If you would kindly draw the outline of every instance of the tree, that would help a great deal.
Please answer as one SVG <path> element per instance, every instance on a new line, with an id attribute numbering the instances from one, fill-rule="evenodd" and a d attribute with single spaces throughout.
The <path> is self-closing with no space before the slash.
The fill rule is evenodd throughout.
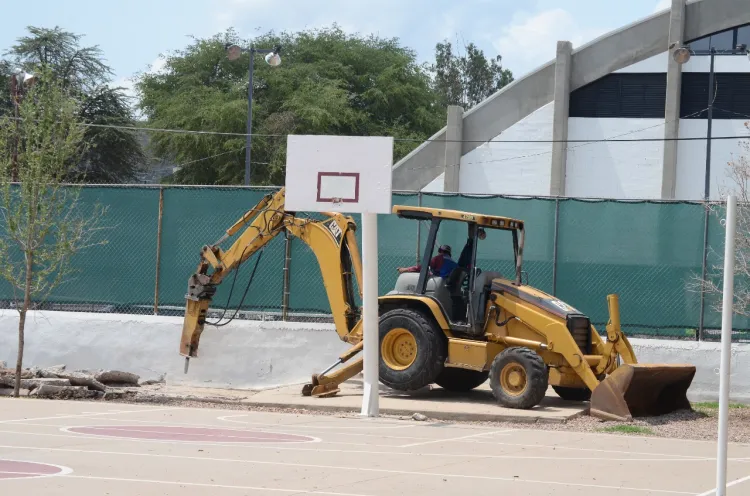
<path id="1" fill-rule="evenodd" d="M 348 35 L 335 26 L 329 29 L 277 34 L 270 32 L 251 41 L 241 39 L 231 30 L 207 39 L 196 39 L 187 48 L 165 57 L 164 71 L 138 75 L 136 85 L 141 98 L 140 107 L 151 127 L 211 131 L 245 134 L 247 114 L 248 53 L 236 61 L 228 61 L 225 45 L 229 43 L 249 48 L 251 42 L 260 47 L 282 46 L 282 65 L 269 67 L 258 56 L 254 73 L 252 184 L 269 185 L 283 184 L 287 134 L 391 135 L 401 138 L 414 138 L 413 142 L 398 141 L 395 146 L 395 159 L 399 159 L 444 125 L 445 110 L 430 87 L 429 75 L 416 63 L 416 55 L 393 39 Z M 245 136 L 226 136 L 153 132 L 152 143 L 155 154 L 184 165 L 170 180 L 180 183 L 205 184 L 243 184 Z"/>
<path id="2" fill-rule="evenodd" d="M 81 36 L 56 27 L 51 29 L 31 26 L 27 28 L 30 35 L 21 37 L 5 54 L 8 58 L 0 62 L 0 75 L 7 81 L 16 67 L 30 72 L 36 67 L 48 69 L 53 76 L 58 79 L 69 94 L 80 102 L 78 118 L 87 123 L 101 125 L 136 126 L 133 110 L 122 88 L 110 87 L 113 72 L 104 61 L 102 51 L 96 46 L 81 46 Z M 136 133 L 132 130 L 103 127 L 87 127 L 83 139 L 90 144 L 76 168 L 70 170 L 71 179 L 84 179 L 88 182 L 116 183 L 132 181 L 146 159 Z M 3 92 L 0 102 L 0 113 L 12 112 L 13 105 L 9 92 Z"/>
<path id="3" fill-rule="evenodd" d="M 710 203 L 706 207 L 713 216 L 724 226 L 727 196 L 733 193 L 736 197 L 736 221 L 733 313 L 743 317 L 750 317 L 750 140 L 745 140 L 740 145 L 746 152 L 728 163 L 729 167 L 727 173 L 731 186 L 720 188 L 721 201 Z M 724 257 L 722 236 L 722 248 L 720 253 L 711 246 L 708 247 L 708 261 L 705 280 L 701 275 L 694 276 L 688 283 L 688 289 L 698 293 L 704 291 L 708 303 L 714 311 L 721 314 L 723 305 L 723 267 Z M 750 122 L 744 125 L 750 130 Z M 709 263 L 713 259 L 717 263 Z"/>
<path id="4" fill-rule="evenodd" d="M 436 45 L 435 56 L 435 63 L 429 67 L 434 75 L 433 85 L 435 90 L 438 94 L 442 105 L 457 105 L 463 107 L 466 111 L 513 81 L 512 71 L 503 68 L 501 64 L 502 59 L 499 54 L 494 58 L 487 59 L 482 50 L 478 49 L 474 43 L 470 43 L 464 47 L 465 55 L 454 53 L 452 44 L 446 40 Z"/>
<path id="5" fill-rule="evenodd" d="M 37 80 L 27 92 L 19 107 L 20 121 L 7 115 L 0 117 L 0 258 L 0 278 L 11 285 L 15 294 L 23 294 L 21 303 L 16 296 L 16 307 L 19 312 L 19 340 L 14 396 L 19 394 L 24 345 L 24 332 L 27 313 L 33 301 L 44 300 L 55 287 L 64 282 L 71 272 L 71 257 L 84 248 L 106 242 L 97 239 L 103 209 L 78 204 L 79 187 L 63 185 L 86 151 L 85 132 L 79 121 L 80 107 L 51 71 L 41 67 L 36 70 Z M 17 159 L 18 182 L 13 181 L 13 168 Z"/>

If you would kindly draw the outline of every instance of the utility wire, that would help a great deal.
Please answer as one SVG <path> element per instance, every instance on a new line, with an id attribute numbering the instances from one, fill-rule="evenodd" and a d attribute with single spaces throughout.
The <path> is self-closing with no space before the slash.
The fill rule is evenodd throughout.
<path id="1" fill-rule="evenodd" d="M 394 138 L 394 142 L 409 142 L 422 143 L 429 142 L 458 143 L 575 143 L 629 142 L 653 142 L 676 141 L 694 141 L 707 140 L 705 137 L 650 138 L 626 139 L 610 138 L 594 140 L 590 139 L 544 140 L 459 140 L 404 138 Z M 80 126 L 154 132 L 201 135 L 244 137 L 250 136 L 255 137 L 269 137 L 284 138 L 290 136 L 285 134 L 258 134 L 236 133 L 212 131 L 156 128 L 119 125 L 111 125 L 87 123 L 79 123 Z M 733 140 L 750 138 L 748 135 L 737 135 L 733 136 L 713 136 L 711 140 Z M 7 117 L 12 120 L 24 120 L 23 118 Z"/>

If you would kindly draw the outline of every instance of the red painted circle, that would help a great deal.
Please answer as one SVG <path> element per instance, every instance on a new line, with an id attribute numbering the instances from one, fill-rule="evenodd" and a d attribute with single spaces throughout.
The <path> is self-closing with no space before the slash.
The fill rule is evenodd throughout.
<path id="1" fill-rule="evenodd" d="M 46 477 L 51 476 L 58 475 L 65 470 L 61 467 L 47 464 L 21 461 L 5 460 L 0 459 L 0 480 L 9 479 Z"/>
<path id="2" fill-rule="evenodd" d="M 68 432 L 101 436 L 132 439 L 204 442 L 243 443 L 287 443 L 312 442 L 316 439 L 306 436 L 258 431 L 249 431 L 215 428 L 162 426 L 91 426 L 73 427 L 66 429 Z"/>

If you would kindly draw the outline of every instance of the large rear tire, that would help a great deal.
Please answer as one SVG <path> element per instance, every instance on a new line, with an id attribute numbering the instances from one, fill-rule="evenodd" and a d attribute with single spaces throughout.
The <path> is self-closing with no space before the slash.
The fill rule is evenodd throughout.
<path id="1" fill-rule="evenodd" d="M 529 409 L 539 404 L 545 396 L 549 380 L 548 370 L 542 358 L 531 349 L 523 347 L 511 347 L 496 356 L 492 363 L 490 371 L 490 383 L 493 394 L 500 405 L 505 407 L 519 409 Z"/>
<path id="2" fill-rule="evenodd" d="M 445 367 L 435 381 L 443 389 L 454 392 L 467 392 L 480 386 L 486 382 L 489 376 L 489 371 L 483 371 L 481 372 L 472 370 L 450 367 Z"/>
<path id="3" fill-rule="evenodd" d="M 591 395 L 591 390 L 587 388 L 575 388 L 559 386 L 552 385 L 554 390 L 561 399 L 568 401 L 577 401 L 579 402 L 590 401 Z"/>
<path id="4" fill-rule="evenodd" d="M 380 381 L 390 388 L 401 391 L 414 391 L 433 383 L 443 369 L 447 354 L 447 340 L 443 332 L 435 323 L 420 312 L 410 309 L 398 308 L 387 312 L 381 316 L 379 327 L 380 351 L 379 371 Z"/>

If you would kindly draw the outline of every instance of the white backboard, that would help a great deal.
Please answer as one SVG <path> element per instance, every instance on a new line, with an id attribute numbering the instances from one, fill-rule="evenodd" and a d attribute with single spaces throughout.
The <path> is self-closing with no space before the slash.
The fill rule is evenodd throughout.
<path id="1" fill-rule="evenodd" d="M 289 211 L 313 212 L 330 211 L 345 213 L 375 213 L 386 214 L 391 212 L 392 198 L 393 137 L 330 136 L 312 135 L 288 135 L 287 142 L 285 189 L 286 188 L 285 209 Z"/>

